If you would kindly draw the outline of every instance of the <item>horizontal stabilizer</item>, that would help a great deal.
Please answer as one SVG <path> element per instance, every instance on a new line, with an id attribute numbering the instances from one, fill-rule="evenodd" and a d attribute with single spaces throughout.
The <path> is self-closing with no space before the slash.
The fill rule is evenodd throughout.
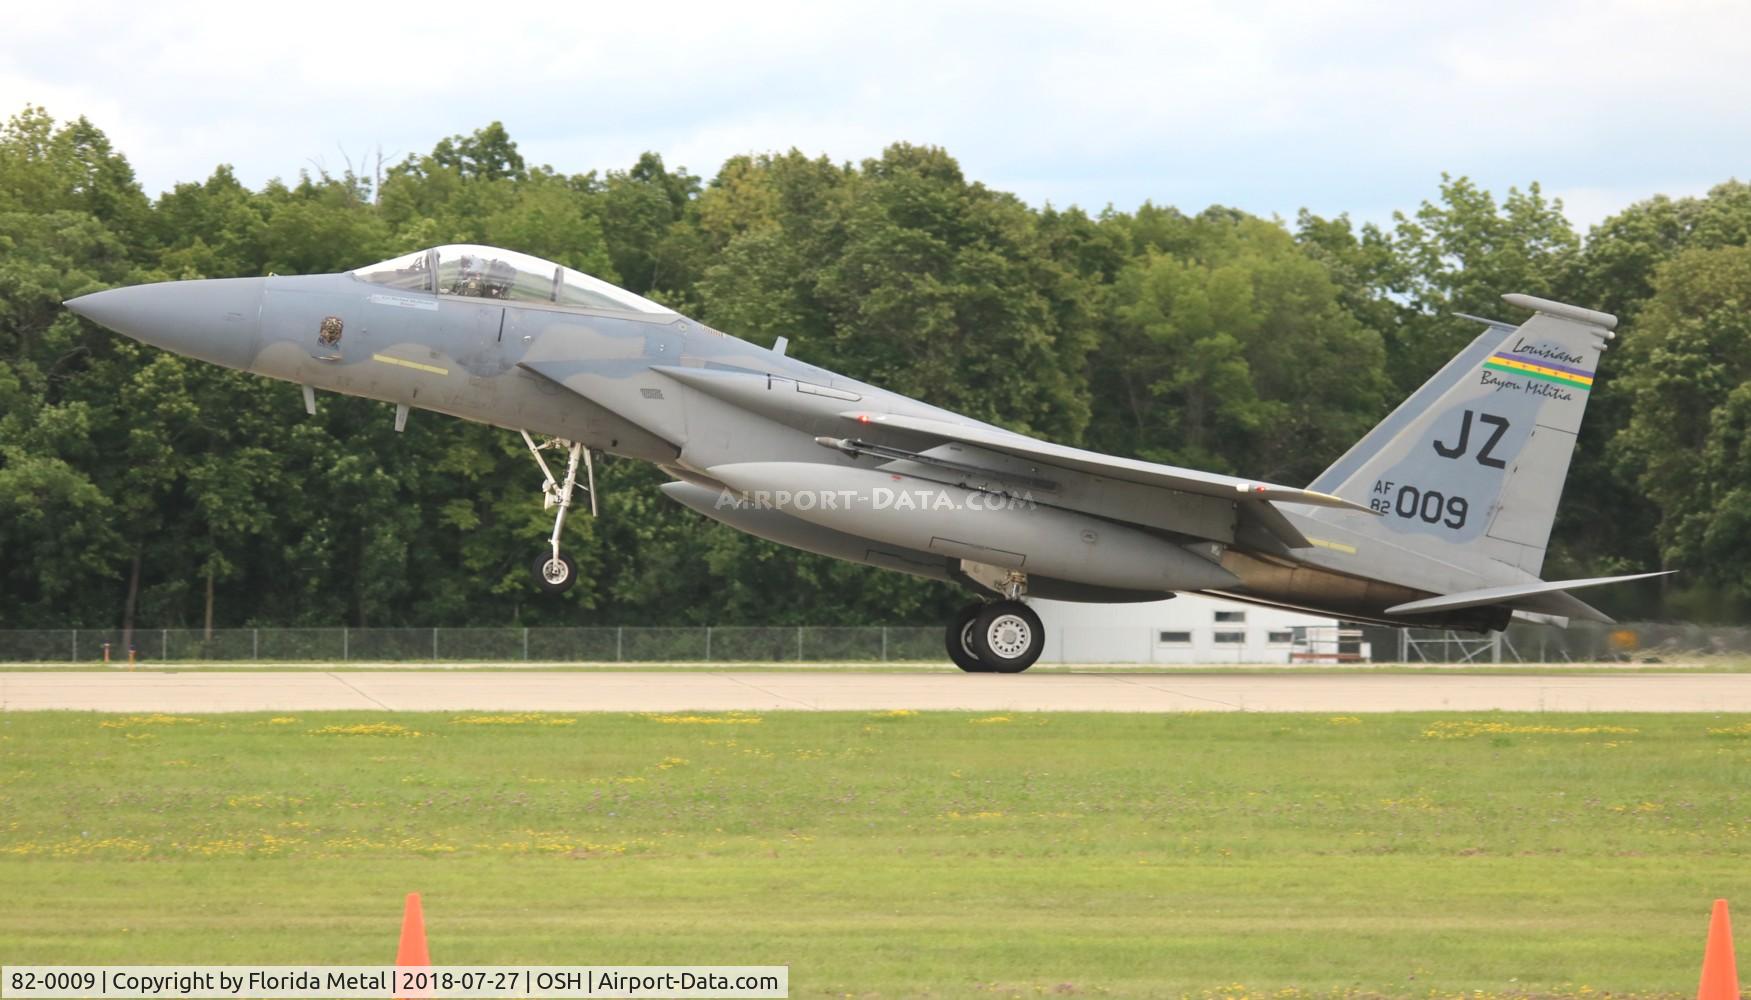
<path id="1" fill-rule="evenodd" d="M 1509 585 L 1462 592 L 1400 604 L 1387 609 L 1388 614 L 1417 614 L 1447 611 L 1498 604 L 1540 613 L 1579 617 L 1572 612 L 1588 606 L 1569 596 L 1565 591 L 1667 575 L 1674 570 L 1621 576 Z"/>

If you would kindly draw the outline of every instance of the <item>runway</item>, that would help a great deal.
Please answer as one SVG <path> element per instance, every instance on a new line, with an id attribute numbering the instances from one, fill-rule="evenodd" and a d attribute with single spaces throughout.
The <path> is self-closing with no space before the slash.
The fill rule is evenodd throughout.
<path id="1" fill-rule="evenodd" d="M 1552 711 L 1751 712 L 1751 674 L 1688 673 L 1595 675 L 1553 674 L 1482 675 L 1402 674 L 1283 675 L 1207 674 L 1068 674 L 974 675 L 943 673 L 806 672 L 461 672 L 453 670 L 295 672 L 0 672 L 0 711 L 55 709 L 179 713 L 342 710 L 439 711 L 471 710 L 593 712 L 915 710 L 1151 712 L 1226 711 L 1361 713 L 1401 711 Z"/>

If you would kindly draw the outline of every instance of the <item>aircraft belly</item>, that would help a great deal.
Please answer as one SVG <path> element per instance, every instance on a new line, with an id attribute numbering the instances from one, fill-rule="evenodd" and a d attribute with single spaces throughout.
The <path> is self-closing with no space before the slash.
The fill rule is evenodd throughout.
<path id="1" fill-rule="evenodd" d="M 950 561 L 939 555 L 913 550 L 826 528 L 779 512 L 736 500 L 732 494 L 689 482 L 672 482 L 661 487 L 664 493 L 685 506 L 738 530 L 779 544 L 822 555 L 944 581 L 953 579 Z"/>
<path id="2" fill-rule="evenodd" d="M 709 474 L 732 488 L 795 517 L 839 531 L 907 547 L 1070 581 L 1124 589 L 1161 591 L 1224 586 L 1238 581 L 1215 563 L 1169 541 L 1142 531 L 1074 512 L 873 469 L 806 462 L 746 462 L 711 467 Z"/>

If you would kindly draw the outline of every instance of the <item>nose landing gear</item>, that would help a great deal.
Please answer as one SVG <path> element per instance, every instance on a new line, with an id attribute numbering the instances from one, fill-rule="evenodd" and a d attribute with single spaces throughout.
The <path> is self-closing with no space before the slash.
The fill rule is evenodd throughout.
<path id="1" fill-rule="evenodd" d="M 592 461 L 589 450 L 581 443 L 552 438 L 538 445 L 526 430 L 520 432 L 545 477 L 542 489 L 544 510 L 558 507 L 548 552 L 536 557 L 534 568 L 538 584 L 547 592 L 558 593 L 567 590 L 576 580 L 576 563 L 560 553 L 560 539 L 568 511 L 572 505 L 580 459 L 584 467 L 591 512 L 595 516 L 597 510 Z M 562 482 L 556 478 L 541 453 L 545 448 L 568 451 L 567 468 Z"/>

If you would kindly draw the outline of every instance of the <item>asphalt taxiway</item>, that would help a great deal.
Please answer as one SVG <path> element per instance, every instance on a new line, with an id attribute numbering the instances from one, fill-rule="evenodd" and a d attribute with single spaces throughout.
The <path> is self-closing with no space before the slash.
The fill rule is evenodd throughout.
<path id="1" fill-rule="evenodd" d="M 835 671 L 623 671 L 545 672 L 428 670 L 372 671 L 110 671 L 0 671 L 0 710 L 77 710 L 185 713 L 245 711 L 386 710 L 477 710 L 587 712 L 914 710 L 1145 712 L 1228 711 L 1360 713 L 1403 711 L 1556 711 L 1751 712 L 1751 673 L 1453 675 L 1449 674 L 1192 674 L 1104 673 L 993 675 Z"/>

